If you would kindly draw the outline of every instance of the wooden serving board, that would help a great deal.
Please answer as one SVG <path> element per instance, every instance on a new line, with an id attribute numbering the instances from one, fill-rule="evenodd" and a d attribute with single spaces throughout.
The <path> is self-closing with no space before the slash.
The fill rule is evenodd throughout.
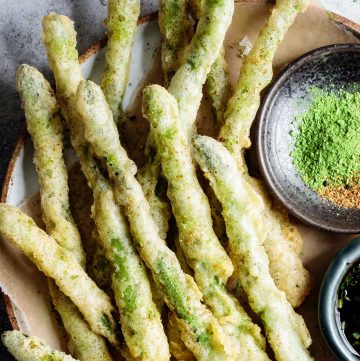
<path id="1" fill-rule="evenodd" d="M 13 326 L 43 338 L 54 347 L 66 350 L 62 330 L 58 326 L 50 306 L 45 277 L 22 255 L 4 240 L 0 240 L 0 286 L 12 298 L 12 303 L 8 305 L 9 314 L 14 315 L 14 304 L 17 308 L 15 314 L 18 320 L 13 320 Z M 326 346 L 321 336 L 317 319 L 317 303 L 319 288 L 324 274 L 330 262 L 338 250 L 353 236 L 336 234 L 322 231 L 297 223 L 304 242 L 303 259 L 305 265 L 316 278 L 315 288 L 302 306 L 297 310 L 304 316 L 313 339 L 311 354 L 319 361 L 335 360 Z M 312 4 L 306 12 L 298 17 L 278 50 L 274 64 L 275 74 L 291 61 L 314 48 L 336 43 L 356 43 L 357 39 L 337 26 L 324 10 Z M 263 1 L 236 1 L 235 14 L 225 40 L 226 56 L 229 63 L 232 82 L 236 82 L 242 60 L 239 56 L 239 43 L 245 36 L 253 43 L 270 13 L 271 5 Z M 133 98 L 133 104 L 129 110 L 133 120 L 127 126 L 129 154 L 140 165 L 143 161 L 143 151 L 148 127 L 141 117 L 141 94 L 140 89 Z M 16 163 L 30 158 L 31 147 L 24 147 L 19 143 L 17 156 L 13 157 L 13 165 L 9 168 L 9 172 L 2 196 L 2 201 L 6 201 L 11 180 L 20 176 L 14 171 Z M 35 194 L 20 207 L 40 223 L 39 197 Z M 204 104 L 199 114 L 199 132 L 212 134 L 212 119 Z M 155 59 L 152 69 L 145 78 L 144 85 L 150 82 L 162 83 L 159 54 Z M 103 67 L 104 55 L 94 53 L 87 61 L 94 61 L 97 71 Z M 18 156 L 23 153 L 28 155 L 24 158 Z M 100 78 L 98 73 L 94 78 Z"/>

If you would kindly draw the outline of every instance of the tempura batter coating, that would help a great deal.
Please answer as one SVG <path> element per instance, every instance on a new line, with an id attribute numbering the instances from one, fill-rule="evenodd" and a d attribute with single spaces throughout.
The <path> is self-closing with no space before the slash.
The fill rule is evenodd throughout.
<path id="1" fill-rule="evenodd" d="M 225 50 L 223 45 L 218 56 L 212 65 L 206 81 L 204 89 L 210 101 L 215 120 L 216 128 L 216 132 L 219 131 L 224 122 L 224 116 L 228 101 L 232 94 L 232 88 L 229 77 L 229 71 L 227 62 L 225 58 Z M 188 2 L 192 16 L 197 21 L 201 17 L 204 0 L 188 0 Z"/>
<path id="2" fill-rule="evenodd" d="M 81 361 L 111 361 L 113 360 L 108 350 L 105 340 L 97 334 L 93 333 L 88 323 L 83 318 L 83 317 L 73 302 L 59 290 L 59 287 L 49 287 L 52 300 L 57 311 L 60 315 L 65 329 L 69 337 L 68 344 L 68 349 L 73 356 Z"/>
<path id="3" fill-rule="evenodd" d="M 102 80 L 101 85 L 108 103 L 113 113 L 115 123 L 118 124 L 123 120 L 123 113 L 122 102 L 128 83 L 132 47 L 137 27 L 137 22 L 140 12 L 140 0 L 107 0 L 108 15 L 105 24 L 107 27 L 107 35 L 108 39 L 105 58 L 105 69 Z"/>
<path id="4" fill-rule="evenodd" d="M 249 138 L 250 128 L 260 105 L 260 92 L 271 82 L 273 75 L 273 69 L 272 64 L 277 49 L 282 40 L 298 14 L 305 11 L 309 3 L 309 0 L 277 0 L 267 23 L 261 31 L 250 52 L 244 59 L 234 93 L 229 102 L 228 108 L 225 115 L 226 121 L 220 131 L 219 138 L 235 158 L 240 157 L 244 148 L 248 148 L 251 143 Z"/>
<path id="5" fill-rule="evenodd" d="M 170 359 L 168 342 L 161 322 L 160 315 L 152 299 L 152 293 L 145 267 L 133 246 L 126 219 L 115 202 L 113 189 L 105 179 L 98 177 L 96 184 L 92 185 L 94 194 L 93 217 L 108 258 L 111 262 L 114 269 L 112 277 L 112 282 L 115 299 L 120 312 L 122 329 L 131 355 L 137 360 L 152 361 L 165 361 Z"/>
<path id="6" fill-rule="evenodd" d="M 312 360 L 307 349 L 312 341 L 302 318 L 302 317 L 295 313 L 287 299 L 285 293 L 278 290 L 270 274 L 268 259 L 261 240 L 261 220 L 258 216 L 257 210 L 253 208 L 235 161 L 226 148 L 212 138 L 197 136 L 194 142 L 195 156 L 223 207 L 223 211 L 231 252 L 238 271 L 239 281 L 248 296 L 249 303 L 254 312 L 258 314 L 263 322 L 268 340 L 275 354 L 276 359 L 280 361 L 297 360 Z"/>
<path id="7" fill-rule="evenodd" d="M 167 331 L 167 337 L 168 337 L 171 354 L 177 361 L 196 361 L 194 356 L 189 349 L 187 349 L 181 338 L 181 335 L 175 314 L 170 311 L 168 320 Z"/>
<path id="8" fill-rule="evenodd" d="M 178 104 L 180 118 L 183 125 L 189 138 L 192 136 L 197 113 L 202 97 L 202 88 L 210 71 L 212 65 L 218 56 L 223 43 L 226 32 L 231 22 L 234 8 L 234 4 L 233 0 L 203 0 L 202 11 L 195 34 L 187 50 L 184 58 L 184 62 L 176 72 L 170 83 L 168 90 L 175 98 Z"/>
<path id="9" fill-rule="evenodd" d="M 47 276 L 52 278 L 63 293 L 67 295 L 78 308 L 85 318 L 94 332 L 107 338 L 113 345 L 118 346 L 118 341 L 116 338 L 116 325 L 112 315 L 114 310 L 109 297 L 101 290 L 96 285 L 89 277 L 81 267 L 76 258 L 57 244 L 55 240 L 49 236 L 42 230 L 38 228 L 32 219 L 13 206 L 2 203 L 0 205 L 0 235 L 12 243 L 19 249 Z"/>
<path id="10" fill-rule="evenodd" d="M 161 53 L 162 67 L 165 79 L 165 86 L 168 86 L 170 80 L 182 63 L 184 55 L 190 40 L 190 34 L 191 24 L 186 10 L 187 4 L 187 0 L 161 0 L 158 20 L 160 29 L 162 36 L 162 44 Z"/>
<path id="11" fill-rule="evenodd" d="M 82 248 L 80 236 L 70 211 L 68 194 L 67 171 L 62 155 L 63 147 L 63 128 L 59 116 L 55 96 L 49 84 L 40 72 L 34 68 L 27 65 L 21 65 L 17 72 L 16 86 L 21 97 L 26 119 L 27 128 L 32 138 L 34 146 L 34 159 L 41 190 L 41 203 L 43 218 L 48 231 L 59 243 L 63 247 L 75 255 L 81 265 L 85 264 L 85 255 Z"/>
<path id="12" fill-rule="evenodd" d="M 214 232 L 212 225 L 211 213 L 208 201 L 198 181 L 188 141 L 179 118 L 176 101 L 165 89 L 157 85 L 152 85 L 145 88 L 143 92 L 143 111 L 145 118 L 149 120 L 154 138 L 161 158 L 163 172 L 168 181 L 168 194 L 179 231 L 179 240 L 189 265 L 194 271 L 194 278 L 204 297 L 204 301 L 219 321 L 231 341 L 234 352 L 234 360 L 268 360 L 265 350 L 265 340 L 261 337 L 259 327 L 254 324 L 235 298 L 227 292 L 225 286 L 228 279 L 233 273 L 233 266 L 230 259 L 221 245 Z"/>
<path id="13" fill-rule="evenodd" d="M 140 185 L 135 179 L 136 167 L 120 144 L 117 130 L 112 120 L 112 115 L 101 90 L 96 84 L 90 81 L 85 81 L 80 84 L 77 92 L 76 103 L 77 110 L 82 117 L 86 139 L 90 142 L 97 157 L 105 162 L 110 177 L 114 182 L 116 199 L 123 208 L 129 222 L 133 240 L 141 256 L 148 267 L 152 272 L 154 280 L 162 291 L 166 302 L 170 309 L 176 313 L 184 342 L 199 360 L 231 360 L 232 356 L 228 350 L 227 339 L 223 333 L 217 321 L 201 302 L 201 295 L 196 285 L 191 277 L 184 274 L 175 255 L 166 245 L 164 240 L 159 237 L 156 225 L 151 215 L 149 206 L 145 198 Z"/>
<path id="14" fill-rule="evenodd" d="M 115 270 L 115 274 L 111 281 L 117 304 L 121 311 L 121 325 L 124 332 L 125 340 L 133 357 L 137 357 L 141 360 L 167 360 L 169 356 L 168 346 L 164 330 L 160 320 L 160 315 L 153 302 L 148 280 L 139 256 L 134 252 L 129 244 L 129 237 L 125 230 L 125 221 L 120 210 L 116 210 L 117 206 L 111 196 L 111 187 L 108 181 L 103 177 L 95 160 L 92 156 L 90 145 L 85 139 L 83 126 L 75 107 L 75 98 L 76 90 L 82 78 L 75 47 L 76 42 L 74 29 L 68 23 L 67 18 L 52 14 L 44 19 L 44 37 L 50 63 L 53 70 L 57 84 L 58 95 L 63 105 L 64 115 L 70 130 L 72 144 L 80 161 L 81 168 L 93 193 L 95 202 L 93 209 L 94 219 L 98 229 L 99 238 L 107 252 L 107 257 Z M 128 279 L 127 269 L 132 269 L 131 280 Z M 139 295 L 136 291 L 136 285 L 138 291 L 144 289 L 143 294 Z M 106 208 L 109 208 L 109 213 L 105 212 Z M 62 69 L 68 69 L 65 74 Z M 127 262 L 127 268 L 122 265 Z M 133 286 L 128 288 L 133 281 Z M 147 332 L 147 337 L 142 337 Z"/>
<path id="15" fill-rule="evenodd" d="M 245 57 L 233 95 L 229 101 L 224 123 L 219 134 L 219 140 L 223 142 L 237 162 L 240 170 L 250 184 L 250 192 L 260 196 L 264 209 L 264 215 L 268 221 L 264 224 L 265 248 L 269 257 L 270 265 L 270 271 L 278 288 L 286 292 L 288 299 L 294 307 L 299 306 L 310 291 L 313 283 L 312 278 L 308 271 L 303 266 L 299 254 L 302 247 L 302 240 L 295 228 L 290 222 L 285 212 L 279 212 L 270 199 L 262 182 L 248 176 L 243 154 L 244 149 L 249 147 L 251 143 L 249 138 L 250 130 L 260 104 L 261 91 L 271 82 L 273 74 L 272 64 L 277 49 L 282 40 L 298 14 L 305 11 L 310 0 L 277 0 L 267 23 L 260 33 L 249 54 Z M 295 230 L 289 238 L 290 230 Z"/>
<path id="16" fill-rule="evenodd" d="M 225 50 L 226 49 L 222 48 L 219 55 L 215 61 L 212 65 L 211 70 L 208 75 L 205 85 L 205 91 L 208 96 L 209 97 L 213 112 L 215 121 L 216 132 L 218 132 L 221 128 L 224 123 L 225 117 L 225 111 L 227 107 L 228 102 L 232 94 L 232 88 L 229 77 L 229 71 L 227 62 L 225 58 Z"/>
<path id="17" fill-rule="evenodd" d="M 69 355 L 59 351 L 54 350 L 43 341 L 40 338 L 28 336 L 19 331 L 13 330 L 15 331 L 7 331 L 2 333 L 1 338 L 2 342 L 11 354 L 19 361 L 77 361 Z"/>

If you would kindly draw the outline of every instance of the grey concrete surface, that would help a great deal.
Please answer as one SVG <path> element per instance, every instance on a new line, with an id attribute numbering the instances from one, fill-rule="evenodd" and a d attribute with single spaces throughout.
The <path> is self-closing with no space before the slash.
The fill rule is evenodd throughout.
<path id="1" fill-rule="evenodd" d="M 0 185 L 2 185 L 6 168 L 16 141 L 24 126 L 23 114 L 20 108 L 20 103 L 15 88 L 15 73 L 18 66 L 22 63 L 27 63 L 36 67 L 43 72 L 51 81 L 51 75 L 47 65 L 45 51 L 41 41 L 41 17 L 51 11 L 64 14 L 74 19 L 78 36 L 78 48 L 80 53 L 104 35 L 105 29 L 102 22 L 106 15 L 106 0 L 22 0 L 18 1 L 6 0 L 0 0 L 0 131 Z M 142 9 L 142 15 L 157 9 L 157 0 L 143 0 Z"/>
<path id="2" fill-rule="evenodd" d="M 106 15 L 106 0 L 0 0 L 0 128 L 0 187 L 3 183 L 6 169 L 17 139 L 24 128 L 24 118 L 19 99 L 15 87 L 15 75 L 17 67 L 24 62 L 36 67 L 44 73 L 51 82 L 52 78 L 47 63 L 45 52 L 41 42 L 41 17 L 52 11 L 67 15 L 74 20 L 78 36 L 78 49 L 80 53 L 104 36 L 105 30 L 102 22 Z M 0 293 L 0 332 L 10 328 L 10 324 L 7 319 L 5 310 Z M 142 0 L 142 15 L 146 14 L 157 9 L 157 0 Z M 14 360 L 4 349 L 0 341 L 0 361 L 6 361 Z"/>

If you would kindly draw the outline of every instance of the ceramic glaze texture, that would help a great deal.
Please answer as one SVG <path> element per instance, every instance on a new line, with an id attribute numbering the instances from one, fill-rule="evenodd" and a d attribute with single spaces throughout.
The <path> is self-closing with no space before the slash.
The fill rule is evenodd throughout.
<path id="1" fill-rule="evenodd" d="M 360 209 L 348 209 L 339 207 L 322 197 L 305 185 L 294 165 L 291 156 L 294 145 L 294 137 L 290 134 L 297 134 L 298 123 L 295 118 L 309 108 L 311 103 L 311 87 L 316 87 L 325 91 L 330 91 L 338 89 L 350 90 L 354 85 L 360 83 L 360 45 L 344 46 L 339 45 L 317 50 L 306 55 L 284 70 L 280 76 L 275 81 L 265 97 L 259 116 L 259 130 L 257 140 L 259 158 L 263 174 L 275 196 L 296 216 L 307 223 L 333 231 L 354 233 L 359 231 Z"/>

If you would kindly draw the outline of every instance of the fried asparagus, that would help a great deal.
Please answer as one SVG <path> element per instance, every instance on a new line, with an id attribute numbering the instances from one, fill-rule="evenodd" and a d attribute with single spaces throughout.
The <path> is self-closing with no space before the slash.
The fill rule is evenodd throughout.
<path id="1" fill-rule="evenodd" d="M 121 325 L 127 345 L 133 357 L 137 357 L 141 360 L 169 360 L 168 346 L 164 330 L 161 323 L 160 316 L 152 299 L 149 282 L 143 264 L 131 245 L 131 240 L 126 230 L 127 225 L 121 211 L 117 208 L 112 197 L 111 185 L 103 176 L 92 154 L 89 144 L 85 139 L 83 126 L 75 107 L 75 98 L 76 90 L 82 78 L 76 50 L 76 35 L 71 22 L 65 17 L 52 14 L 44 18 L 44 40 L 48 54 L 49 62 L 54 73 L 57 86 L 57 92 L 70 132 L 72 144 L 80 161 L 81 167 L 90 187 L 93 191 L 94 199 L 93 214 L 100 240 L 115 271 L 112 280 L 112 285 L 117 304 L 121 312 Z"/>
<path id="2" fill-rule="evenodd" d="M 2 342 L 11 354 L 19 361 L 77 361 L 69 355 L 59 351 L 54 350 L 38 337 L 31 337 L 26 335 L 19 331 L 13 330 L 15 331 L 7 331 L 2 333 L 1 338 Z"/>
<path id="3" fill-rule="evenodd" d="M 56 241 L 37 226 L 31 218 L 13 206 L 2 203 L 0 205 L 0 235 L 13 244 L 20 250 L 47 276 L 53 279 L 62 292 L 67 295 L 78 308 L 94 332 L 107 338 L 113 345 L 118 346 L 118 341 L 116 337 L 116 324 L 113 318 L 112 314 L 114 310 L 109 297 L 101 290 L 96 285 L 84 271 L 76 258 L 63 248 L 58 245 Z"/>
<path id="4" fill-rule="evenodd" d="M 93 217 L 99 233 L 99 237 L 114 268 L 113 279 L 113 289 L 117 305 L 120 311 L 122 329 L 131 355 L 137 360 L 165 361 L 170 359 L 169 347 L 157 308 L 152 299 L 152 292 L 145 268 L 134 248 L 126 220 L 123 214 L 114 199 L 114 193 L 108 181 L 101 177 L 98 177 L 95 184 L 91 184 L 94 194 Z"/>
<path id="5" fill-rule="evenodd" d="M 168 90 L 175 98 L 178 104 L 180 118 L 186 131 L 187 135 L 191 138 L 194 128 L 194 124 L 202 96 L 202 88 L 210 71 L 212 65 L 218 56 L 224 40 L 225 34 L 230 24 L 233 15 L 234 3 L 232 0 L 221 0 L 217 1 L 207 0 L 203 0 L 202 11 L 195 34 L 188 47 L 183 63 L 171 80 Z"/>
<path id="6" fill-rule="evenodd" d="M 232 356 L 227 340 L 217 320 L 201 302 L 201 294 L 192 278 L 184 273 L 175 255 L 166 245 L 164 240 L 159 237 L 156 225 L 151 216 L 150 209 L 140 185 L 135 178 L 136 166 L 128 157 L 125 150 L 121 145 L 116 127 L 112 119 L 112 115 L 100 87 L 90 81 L 82 81 L 78 88 L 76 99 L 76 109 L 81 116 L 81 120 L 84 126 L 85 137 L 91 145 L 98 159 L 104 162 L 110 177 L 114 183 L 117 202 L 122 206 L 127 217 L 134 242 L 142 258 L 152 273 L 154 280 L 162 291 L 166 302 L 170 309 L 176 313 L 182 335 L 182 339 L 198 360 L 231 360 Z"/>
<path id="7" fill-rule="evenodd" d="M 82 247 L 80 236 L 70 211 L 68 194 L 67 171 L 63 158 L 63 127 L 58 114 L 58 109 L 55 97 L 50 85 L 39 71 L 27 65 L 21 65 L 17 72 L 16 85 L 22 100 L 22 104 L 25 112 L 27 129 L 31 136 L 34 146 L 34 161 L 39 180 L 41 193 L 41 206 L 43 214 L 43 219 L 49 234 L 58 241 L 60 245 L 73 254 L 78 260 L 81 265 L 85 265 L 85 254 Z"/>
<path id="8" fill-rule="evenodd" d="M 17 89 L 21 96 L 26 118 L 26 124 L 34 145 L 34 161 L 38 176 L 40 187 L 42 215 L 48 233 L 56 240 L 59 245 L 75 256 L 83 268 L 85 264 L 85 254 L 82 247 L 79 232 L 71 214 L 68 194 L 67 171 L 62 155 L 63 147 L 63 129 L 61 121 L 57 114 L 58 110 L 54 94 L 49 84 L 39 71 L 27 65 L 23 65 L 18 68 L 16 81 Z M 55 307 L 61 317 L 64 326 L 68 334 L 71 345 L 73 355 L 83 361 L 97 360 L 101 361 L 112 360 L 103 337 L 92 332 L 88 324 L 71 300 L 60 292 L 55 283 L 49 279 L 50 294 Z"/>
<path id="9" fill-rule="evenodd" d="M 144 89 L 143 96 L 143 111 L 145 118 L 149 120 L 158 151 L 161 158 L 163 172 L 168 181 L 168 193 L 178 228 L 180 243 L 188 262 L 194 273 L 194 278 L 199 288 L 203 294 L 205 303 L 220 322 L 225 332 L 231 340 L 234 351 L 234 360 L 269 360 L 265 352 L 265 342 L 260 333 L 260 328 L 254 324 L 235 298 L 227 292 L 225 286 L 233 271 L 233 266 L 230 259 L 221 245 L 213 230 L 210 207 L 207 199 L 197 179 L 195 165 L 192 159 L 190 147 L 179 117 L 176 100 L 163 87 L 156 85 L 152 85 Z"/>
<path id="10" fill-rule="evenodd" d="M 169 91 L 177 100 L 181 118 L 185 125 L 190 137 L 193 132 L 194 124 L 202 96 L 202 89 L 212 65 L 219 53 L 227 29 L 230 24 L 233 12 L 233 0 L 214 1 L 206 0 L 203 6 L 203 10 L 194 36 L 185 52 L 181 55 L 183 51 L 178 47 L 171 52 L 171 66 L 180 65 L 172 60 L 183 58 L 181 64 L 172 78 L 169 87 Z M 169 212 L 167 203 L 160 200 L 156 195 L 156 189 L 160 176 L 161 171 L 160 160 L 157 154 L 150 134 L 147 148 L 152 150 L 145 166 L 139 173 L 137 177 L 146 192 L 145 194 L 153 216 L 163 234 L 167 231 L 168 226 Z M 186 46 L 183 40 L 175 38 L 181 34 L 180 27 L 187 25 L 184 3 L 172 1 L 163 1 L 163 5 L 160 9 L 160 27 L 165 42 L 163 48 L 169 49 L 173 44 Z M 170 78 L 169 64 L 163 61 L 163 70 L 166 78 Z M 176 30 L 168 31 L 170 23 Z M 168 56 L 168 52 L 164 56 Z"/>
<path id="11" fill-rule="evenodd" d="M 216 131 L 218 132 L 223 124 L 224 120 L 224 116 L 228 100 L 229 100 L 232 93 L 232 88 L 229 77 L 229 71 L 227 62 L 225 58 L 225 49 L 222 47 L 218 56 L 212 65 L 206 81 L 204 89 L 210 101 L 215 121 Z M 193 18 L 197 21 L 201 18 L 202 8 L 204 2 L 203 0 L 189 0 L 188 2 Z"/>
<path id="12" fill-rule="evenodd" d="M 250 184 L 250 192 L 257 193 L 263 204 L 264 209 L 263 213 L 269 222 L 264 223 L 265 248 L 269 257 L 271 273 L 279 289 L 285 291 L 289 300 L 293 306 L 299 306 L 310 290 L 312 285 L 312 279 L 310 274 L 303 266 L 297 250 L 301 250 L 302 241 L 295 228 L 291 224 L 286 213 L 279 211 L 273 207 L 263 184 L 254 178 L 249 177 L 243 155 L 244 149 L 250 147 L 250 128 L 254 120 L 260 104 L 261 91 L 271 82 L 273 74 L 272 64 L 277 48 L 298 14 L 306 10 L 309 0 L 277 0 L 267 23 L 260 33 L 249 54 L 245 57 L 233 95 L 229 101 L 224 124 L 220 130 L 219 137 L 235 159 L 241 172 Z M 291 239 L 289 230 L 295 230 Z"/>
<path id="13" fill-rule="evenodd" d="M 123 98 L 128 84 L 129 71 L 131 62 L 131 55 L 132 47 L 137 26 L 137 22 L 140 11 L 140 0 L 108 0 L 107 9 L 108 7 L 108 15 L 105 24 L 107 27 L 107 35 L 108 39 L 105 58 L 105 69 L 102 80 L 101 85 L 109 105 L 113 114 L 115 123 L 119 125 L 123 119 L 124 115 L 122 105 Z"/>
<path id="14" fill-rule="evenodd" d="M 190 40 L 189 37 L 191 28 L 191 24 L 186 10 L 187 4 L 187 0 L 160 0 L 160 8 L 158 20 L 160 29 L 162 36 L 162 43 L 161 54 L 162 68 L 165 80 L 165 86 L 168 86 L 171 79 L 177 70 L 182 64 L 185 53 Z"/>
<path id="15" fill-rule="evenodd" d="M 225 221 L 231 252 L 236 265 L 240 283 L 247 295 L 251 308 L 262 320 L 267 338 L 278 361 L 297 360 L 312 360 L 307 349 L 311 343 L 311 339 L 302 317 L 293 310 L 284 293 L 277 288 L 270 274 L 268 258 L 262 243 L 261 237 L 262 231 L 260 227 L 261 221 L 258 216 L 257 210 L 253 208 L 236 162 L 226 148 L 219 142 L 211 138 L 203 136 L 197 136 L 194 142 L 195 156 L 200 166 L 209 180 L 212 187 L 223 208 L 223 216 Z"/>

